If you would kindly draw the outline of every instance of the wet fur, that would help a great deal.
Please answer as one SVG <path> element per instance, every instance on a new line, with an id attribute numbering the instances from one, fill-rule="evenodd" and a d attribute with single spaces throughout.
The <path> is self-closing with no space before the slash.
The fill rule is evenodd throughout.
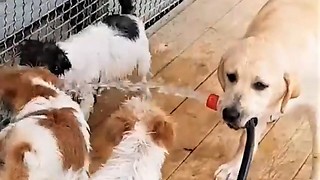
<path id="1" fill-rule="evenodd" d="M 143 22 L 138 17 L 128 14 L 120 14 L 105 17 L 101 22 L 90 25 L 77 34 L 71 36 L 69 39 L 55 43 L 51 42 L 42 42 L 35 40 L 27 40 L 21 44 L 21 48 L 20 65 L 41 66 L 47 67 L 51 72 L 65 80 L 66 85 L 65 87 L 66 91 L 73 90 L 78 93 L 80 105 L 86 116 L 87 119 L 96 101 L 96 96 L 97 90 L 93 89 L 88 83 L 105 82 L 125 78 L 132 73 L 135 68 L 138 68 L 138 72 L 144 82 L 150 73 L 151 56 L 149 50 L 149 43 L 145 31 Z M 122 13 L 132 13 L 132 2 L 128 0 L 121 0 L 119 3 L 123 5 Z"/>
<path id="2" fill-rule="evenodd" d="M 151 102 L 134 97 L 125 102 L 118 111 L 114 112 L 106 121 L 107 121 L 105 132 L 108 131 L 105 141 L 109 142 L 110 147 L 104 147 L 104 151 L 109 151 L 112 149 L 106 161 L 102 163 L 102 167 L 92 175 L 92 179 L 97 180 L 128 179 L 151 180 L 161 179 L 161 168 L 165 159 L 165 155 L 172 145 L 175 137 L 174 128 L 173 124 L 168 116 L 160 109 Z M 90 171 L 95 171 L 100 164 L 94 164 Z"/>
<path id="3" fill-rule="evenodd" d="M 60 75 L 64 75 L 64 72 L 70 70 L 72 66 L 65 52 L 57 46 L 56 45 L 54 41 L 42 42 L 37 40 L 33 40 L 29 39 L 31 40 L 26 40 L 21 43 L 19 47 L 20 51 L 20 60 L 19 64 L 25 66 L 37 67 L 39 66 L 48 68 L 52 73 L 58 76 Z"/>
<path id="4" fill-rule="evenodd" d="M 78 178 L 88 177 L 86 173 L 89 167 L 88 161 L 90 146 L 89 139 L 88 126 L 77 103 L 76 103 L 68 96 L 64 92 L 57 88 L 59 85 L 57 77 L 52 74 L 47 70 L 42 68 L 21 68 L 9 67 L 0 70 L 0 95 L 1 109 L 0 114 L 1 118 L 0 145 L 0 157 L 2 164 L 0 171 L 1 178 L 5 180 L 44 179 L 49 178 L 58 179 L 62 179 L 67 176 L 77 174 Z"/>
<path id="5" fill-rule="evenodd" d="M 59 84 L 57 78 L 46 70 L 41 68 L 22 68 L 26 70 L 15 70 L 12 74 L 6 75 L 6 70 L 0 71 L 0 102 L 4 102 L 0 107 L 2 117 L 19 120 L 13 121 L 2 130 L 0 134 L 0 164 L 0 175 L 6 180 L 51 177 L 57 179 L 88 179 L 97 180 L 116 179 L 116 177 L 151 180 L 161 179 L 161 169 L 167 152 L 174 143 L 175 132 L 173 124 L 168 116 L 157 106 L 153 102 L 136 97 L 126 100 L 117 111 L 112 114 L 107 120 L 106 133 L 103 140 L 109 142 L 109 147 L 105 148 L 110 151 L 110 157 L 97 168 L 98 172 L 91 172 L 90 179 L 86 173 L 90 161 L 87 156 L 75 158 L 83 151 L 86 155 L 90 149 L 88 128 L 78 105 L 60 90 L 56 88 Z M 83 133 L 85 143 L 76 149 L 72 149 L 77 142 L 76 138 L 67 138 L 82 134 L 74 129 L 67 130 L 77 125 Z M 64 168 L 61 172 L 58 167 L 62 165 L 59 160 L 61 155 Z M 20 87 L 10 84 L 13 82 L 20 82 Z M 71 120 L 78 117 L 78 123 L 71 123 Z M 59 147 L 62 154 L 58 153 L 55 147 Z M 69 153 L 66 158 L 62 152 Z M 41 76 L 48 81 L 41 80 Z M 30 92 L 31 86 L 35 90 Z M 38 153 L 33 153 L 34 148 Z M 50 82 L 56 82 L 53 86 Z M 52 133 L 56 135 L 54 140 Z M 63 147 L 59 143 L 64 142 Z M 48 161 L 53 163 L 47 165 Z"/>

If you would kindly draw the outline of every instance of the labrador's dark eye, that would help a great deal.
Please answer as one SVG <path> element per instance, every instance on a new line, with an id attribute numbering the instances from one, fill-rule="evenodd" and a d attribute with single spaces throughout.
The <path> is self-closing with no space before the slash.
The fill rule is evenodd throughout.
<path id="1" fill-rule="evenodd" d="M 269 87 L 268 85 L 262 82 L 256 82 L 253 84 L 253 88 L 256 90 L 261 91 Z"/>
<path id="2" fill-rule="evenodd" d="M 231 73 L 229 74 L 228 72 L 227 76 L 228 80 L 232 83 L 237 81 L 237 77 L 235 73 Z"/>

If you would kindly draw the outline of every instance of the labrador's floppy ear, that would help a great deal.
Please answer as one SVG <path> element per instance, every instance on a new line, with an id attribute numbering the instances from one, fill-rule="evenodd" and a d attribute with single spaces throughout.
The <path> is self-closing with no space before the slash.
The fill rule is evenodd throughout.
<path id="1" fill-rule="evenodd" d="M 224 69 L 224 65 L 225 59 L 226 58 L 222 57 L 219 64 L 217 71 L 218 79 L 221 86 L 223 90 L 224 92 L 225 90 L 225 82 L 224 73 L 225 75 Z"/>
<path id="2" fill-rule="evenodd" d="M 297 79 L 291 76 L 287 73 L 285 73 L 283 78 L 284 78 L 285 83 L 286 87 L 286 90 L 282 100 L 280 112 L 283 113 L 284 113 L 285 108 L 287 104 L 290 99 L 297 98 L 300 94 L 300 87 L 298 83 Z"/>

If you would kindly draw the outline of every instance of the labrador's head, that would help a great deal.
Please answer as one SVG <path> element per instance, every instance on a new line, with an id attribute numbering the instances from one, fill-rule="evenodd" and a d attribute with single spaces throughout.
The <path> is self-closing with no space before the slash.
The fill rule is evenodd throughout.
<path id="1" fill-rule="evenodd" d="M 243 128 L 248 120 L 256 116 L 259 119 L 268 117 L 276 111 L 283 111 L 289 99 L 297 97 L 299 94 L 298 86 L 294 77 L 290 74 L 286 64 L 284 64 L 282 59 L 284 57 L 279 50 L 264 42 L 259 41 L 254 38 L 248 38 L 238 42 L 225 53 L 222 58 L 218 70 L 218 78 L 224 92 L 219 101 L 218 109 L 227 125 L 234 129 Z"/>

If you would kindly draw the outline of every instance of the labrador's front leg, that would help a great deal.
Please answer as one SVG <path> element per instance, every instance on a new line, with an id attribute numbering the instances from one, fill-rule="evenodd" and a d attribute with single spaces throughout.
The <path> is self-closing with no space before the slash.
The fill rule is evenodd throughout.
<path id="1" fill-rule="evenodd" d="M 242 136 L 241 134 L 239 145 L 237 150 L 234 156 L 230 161 L 226 163 L 221 165 L 215 172 L 214 177 L 215 180 L 236 180 L 239 172 L 242 160 L 244 150 L 246 141 L 246 133 L 247 132 L 243 131 Z M 253 156 L 254 156 L 256 151 L 257 151 L 258 145 L 266 128 L 267 122 L 268 121 L 259 121 L 258 124 L 255 129 L 255 144 L 253 152 Z"/>

